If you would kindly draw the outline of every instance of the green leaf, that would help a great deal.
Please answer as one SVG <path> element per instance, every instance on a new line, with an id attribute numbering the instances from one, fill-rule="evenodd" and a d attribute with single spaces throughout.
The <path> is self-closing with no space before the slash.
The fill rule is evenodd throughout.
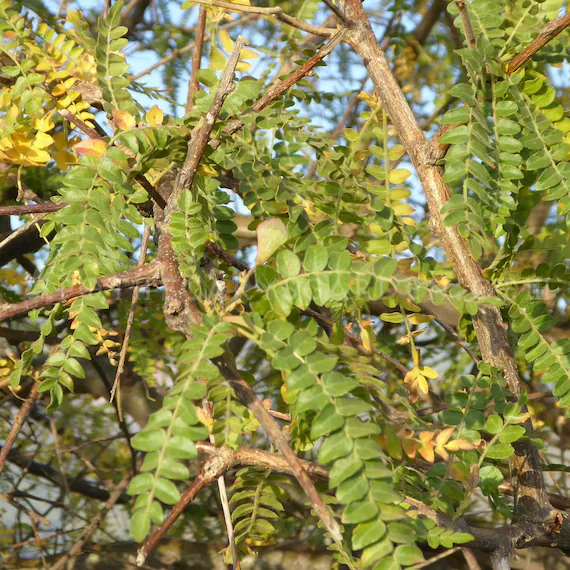
<path id="1" fill-rule="evenodd" d="M 162 477 L 158 477 L 155 484 L 154 491 L 157 498 L 164 503 L 170 505 L 174 505 L 179 501 L 181 497 L 180 493 L 175 484 L 171 481 L 167 479 Z"/>
<path id="2" fill-rule="evenodd" d="M 256 263 L 258 265 L 265 263 L 281 246 L 285 244 L 288 238 L 287 228 L 280 219 L 274 218 L 261 222 L 257 228 L 257 237 L 258 249 Z"/>
<path id="3" fill-rule="evenodd" d="M 493 492 L 497 489 L 499 485 L 503 483 L 504 479 L 503 475 L 497 467 L 488 465 L 482 467 L 479 474 L 480 478 L 479 486 L 480 486 L 484 494 L 489 494 Z"/>
<path id="4" fill-rule="evenodd" d="M 313 422 L 311 430 L 311 438 L 315 440 L 324 435 L 330 434 L 340 428 L 344 425 L 345 419 L 335 411 L 333 404 L 327 404 L 317 415 Z"/>
<path id="5" fill-rule="evenodd" d="M 166 439 L 166 433 L 161 429 L 145 429 L 135 435 L 131 441 L 133 448 L 147 452 L 155 451 L 161 449 Z"/>
<path id="6" fill-rule="evenodd" d="M 137 509 L 133 514 L 131 518 L 131 534 L 136 542 L 141 542 L 145 539 L 148 534 L 150 530 L 150 518 L 148 512 L 144 509 Z"/>
<path id="7" fill-rule="evenodd" d="M 359 458 L 352 454 L 346 457 L 338 459 L 334 464 L 330 472 L 329 479 L 329 488 L 334 488 L 360 470 L 363 464 Z"/>
<path id="8" fill-rule="evenodd" d="M 352 542 L 353 550 L 359 550 L 373 544 L 382 538 L 386 532 L 386 525 L 380 520 L 376 519 L 371 521 L 359 524 L 354 530 L 352 536 Z"/>
<path id="9" fill-rule="evenodd" d="M 501 430 L 503 426 L 503 422 L 500 416 L 496 414 L 492 414 L 487 418 L 484 430 L 493 435 L 497 434 Z"/>
<path id="10" fill-rule="evenodd" d="M 188 438 L 180 436 L 174 436 L 169 439 L 166 448 L 169 457 L 176 459 L 195 459 L 197 456 L 197 451 L 194 442 Z"/>
<path id="11" fill-rule="evenodd" d="M 142 493 L 151 489 L 153 482 L 153 476 L 149 473 L 142 473 L 135 476 L 131 481 L 129 485 L 127 490 L 127 494 L 132 495 L 138 495 Z"/>
<path id="12" fill-rule="evenodd" d="M 520 439 L 526 433 L 524 427 L 517 425 L 510 425 L 505 428 L 499 435 L 499 441 L 502 443 L 511 443 L 516 441 Z"/>
<path id="13" fill-rule="evenodd" d="M 328 394 L 334 397 L 342 396 L 350 392 L 357 387 L 358 387 L 359 383 L 358 379 L 353 377 L 348 377 L 341 373 L 333 371 L 322 375 L 322 381 L 325 389 Z"/>
<path id="14" fill-rule="evenodd" d="M 394 555 L 393 555 L 395 560 L 401 565 L 408 566 L 419 563 L 425 560 L 422 552 L 417 546 L 413 545 L 402 545 L 395 548 Z"/>
<path id="15" fill-rule="evenodd" d="M 328 261 L 328 251 L 323 245 L 313 245 L 306 250 L 304 261 L 304 265 L 307 272 L 318 273 L 322 271 L 326 268 Z"/>
<path id="16" fill-rule="evenodd" d="M 361 500 L 368 492 L 369 488 L 369 484 L 366 478 L 362 474 L 358 474 L 342 482 L 338 487 L 336 492 L 336 496 L 339 502 L 343 504 L 348 504 L 352 502 Z"/>
<path id="17" fill-rule="evenodd" d="M 443 144 L 459 144 L 467 142 L 469 138 L 469 131 L 467 126 L 463 125 L 454 128 L 444 134 L 441 138 L 439 142 Z"/>
<path id="18" fill-rule="evenodd" d="M 347 456 L 352 451 L 354 443 L 352 439 L 345 434 L 344 430 L 335 433 L 325 439 L 319 450 L 318 459 L 320 463 L 327 464 L 339 458 Z"/>
<path id="19" fill-rule="evenodd" d="M 496 444 L 489 448 L 486 454 L 488 458 L 493 459 L 506 459 L 512 456 L 514 452 L 513 448 L 510 444 L 506 443 L 500 443 Z"/>
<path id="20" fill-rule="evenodd" d="M 378 512 L 378 507 L 376 503 L 371 501 L 368 498 L 361 501 L 350 503 L 343 512 L 342 517 L 342 524 L 355 524 L 367 521 L 374 517 Z"/>
<path id="21" fill-rule="evenodd" d="M 278 253 L 276 257 L 277 269 L 283 279 L 297 276 L 301 270 L 301 263 L 298 257 L 290 250 L 283 250 Z"/>

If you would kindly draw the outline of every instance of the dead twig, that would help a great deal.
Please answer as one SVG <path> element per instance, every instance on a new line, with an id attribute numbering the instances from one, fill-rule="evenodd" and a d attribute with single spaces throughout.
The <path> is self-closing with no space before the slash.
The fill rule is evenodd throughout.
<path id="1" fill-rule="evenodd" d="M 198 19 L 196 26 L 196 32 L 195 48 L 192 57 L 192 67 L 188 90 L 185 116 L 187 118 L 193 106 L 195 96 L 199 88 L 199 83 L 198 78 L 203 50 L 207 12 L 204 6 L 200 4 Z"/>
<path id="2" fill-rule="evenodd" d="M 39 382 L 34 382 L 29 398 L 23 403 L 14 420 L 14 423 L 0 451 L 0 474 L 3 470 L 5 461 L 14 443 L 24 424 L 24 423 L 39 395 L 38 389 L 40 384 Z"/>
<path id="3" fill-rule="evenodd" d="M 139 286 L 134 286 L 131 304 L 129 312 L 121 350 L 120 357 L 113 385 L 110 394 L 110 402 L 113 402 L 116 392 L 120 390 L 120 379 L 124 370 L 132 328 L 138 300 L 140 288 Z M 150 235 L 150 226 L 146 225 L 144 231 L 141 246 L 141 250 L 138 268 L 143 267 L 145 263 Z M 117 400 L 117 411 L 120 421 L 123 422 L 120 400 L 120 396 Z"/>
<path id="4" fill-rule="evenodd" d="M 286 24 L 306 32 L 325 37 L 329 37 L 333 35 L 336 30 L 331 28 L 326 28 L 309 24 L 303 21 L 288 15 L 283 12 L 282 8 L 278 6 L 267 8 L 237 4 L 216 0 L 192 0 L 201 5 L 220 7 L 229 10 L 227 11 L 255 14 L 273 17 Z"/>

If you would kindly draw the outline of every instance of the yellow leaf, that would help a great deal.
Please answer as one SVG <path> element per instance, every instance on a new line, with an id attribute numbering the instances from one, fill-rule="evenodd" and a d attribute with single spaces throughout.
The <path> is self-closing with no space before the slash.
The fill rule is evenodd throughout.
<path id="1" fill-rule="evenodd" d="M 208 165 L 202 164 L 198 169 L 198 173 L 204 176 L 210 177 L 214 177 L 218 175 L 218 172 L 212 167 Z"/>
<path id="2" fill-rule="evenodd" d="M 454 427 L 450 427 L 443 430 L 437 435 L 436 440 L 438 444 L 446 444 L 449 440 L 455 429 Z"/>
<path id="3" fill-rule="evenodd" d="M 417 386 L 420 391 L 424 394 L 428 394 L 429 392 L 429 385 L 426 379 L 423 375 L 419 374 L 417 378 Z"/>
<path id="4" fill-rule="evenodd" d="M 376 107 L 377 101 L 373 96 L 366 92 L 363 91 L 359 93 L 358 98 L 362 100 L 366 103 L 371 107 Z"/>
<path id="5" fill-rule="evenodd" d="M 418 442 L 412 439 L 402 438 L 402 446 L 405 453 L 412 460 L 416 455 L 418 447 Z"/>
<path id="6" fill-rule="evenodd" d="M 261 222 L 257 228 L 257 233 L 258 249 L 256 263 L 258 265 L 265 263 L 281 246 L 285 244 L 288 239 L 288 232 L 284 223 L 279 218 L 273 218 Z"/>
<path id="7" fill-rule="evenodd" d="M 413 369 L 407 372 L 404 378 L 404 382 L 407 383 L 411 383 L 415 381 L 419 373 L 417 368 L 413 368 Z"/>
<path id="8" fill-rule="evenodd" d="M 61 151 L 65 150 L 68 146 L 68 140 L 66 135 L 63 131 L 58 133 L 54 134 L 53 138 L 54 140 L 54 144 L 57 149 Z"/>
<path id="9" fill-rule="evenodd" d="M 234 48 L 234 43 L 226 29 L 220 29 L 219 32 L 219 39 L 222 47 L 227 53 L 231 53 Z"/>
<path id="10" fill-rule="evenodd" d="M 33 143 L 32 143 L 35 148 L 42 149 L 47 147 L 53 144 L 54 140 L 52 137 L 44 132 L 38 132 L 35 137 Z"/>
<path id="11" fill-rule="evenodd" d="M 402 345 L 409 344 L 410 340 L 410 335 L 405 335 L 396 341 L 396 343 Z M 411 331 L 411 335 L 412 337 L 416 337 L 424 333 L 427 329 L 423 329 Z"/>
<path id="12" fill-rule="evenodd" d="M 226 62 L 226 58 L 221 50 L 213 45 L 210 52 L 210 65 L 213 70 L 219 71 L 225 68 Z"/>
<path id="13" fill-rule="evenodd" d="M 425 442 L 423 443 L 431 441 L 433 437 L 435 432 L 428 431 L 424 431 L 419 433 L 419 437 L 420 441 Z"/>
<path id="14" fill-rule="evenodd" d="M 419 452 L 425 460 L 429 462 L 429 463 L 433 463 L 435 459 L 434 451 L 432 446 L 430 445 L 424 445 L 419 448 Z"/>
<path id="15" fill-rule="evenodd" d="M 411 194 L 410 190 L 407 188 L 395 188 L 390 191 L 390 198 L 395 201 L 400 201 L 405 199 L 409 197 Z"/>
<path id="16" fill-rule="evenodd" d="M 164 119 L 164 115 L 162 110 L 155 104 L 146 114 L 146 121 L 149 125 L 153 127 L 157 126 L 162 125 Z"/>
<path id="17" fill-rule="evenodd" d="M 435 281 L 439 286 L 443 288 L 447 288 L 451 282 L 451 281 L 447 276 L 443 275 L 435 277 Z"/>
<path id="18" fill-rule="evenodd" d="M 417 313 L 410 315 L 408 318 L 409 322 L 415 325 L 417 325 L 432 321 L 435 318 L 431 315 L 422 315 L 418 313 Z"/>
<path id="19" fill-rule="evenodd" d="M 418 368 L 420 354 L 418 350 L 414 349 L 412 352 L 412 357 L 415 368 L 417 371 L 417 373 L 420 373 L 420 370 Z"/>
<path id="20" fill-rule="evenodd" d="M 54 128 L 55 125 L 53 121 L 51 121 L 50 115 L 47 115 L 34 121 L 34 128 L 38 131 L 42 132 L 46 132 Z"/>
<path id="21" fill-rule="evenodd" d="M 405 147 L 402 145 L 398 144 L 391 147 L 388 152 L 388 156 L 390 160 L 397 160 L 402 157 L 405 153 Z"/>
<path id="22" fill-rule="evenodd" d="M 440 445 L 436 445 L 435 450 L 435 452 L 445 460 L 447 460 L 449 456 L 445 448 Z"/>
<path id="23" fill-rule="evenodd" d="M 392 204 L 392 208 L 397 216 L 408 216 L 414 213 L 415 209 L 410 205 L 405 203 L 398 202 L 394 204 Z"/>
<path id="24" fill-rule="evenodd" d="M 133 130 L 136 126 L 136 120 L 129 112 L 121 110 L 113 110 L 112 112 L 113 120 L 116 126 L 120 129 L 124 131 Z"/>
<path id="25" fill-rule="evenodd" d="M 259 57 L 259 54 L 247 48 L 245 48 L 241 50 L 240 55 L 240 59 L 255 59 Z"/>
<path id="26" fill-rule="evenodd" d="M 420 373 L 427 378 L 434 379 L 438 378 L 438 373 L 433 369 L 427 366 L 420 366 L 419 369 L 420 369 Z"/>
<path id="27" fill-rule="evenodd" d="M 242 72 L 246 72 L 250 70 L 252 66 L 249 63 L 241 61 L 239 62 L 238 62 L 236 66 L 236 70 Z"/>
<path id="28" fill-rule="evenodd" d="M 389 179 L 390 183 L 395 184 L 400 184 L 406 181 L 410 177 L 411 173 L 408 169 L 395 169 L 390 171 L 389 175 Z"/>
<path id="29" fill-rule="evenodd" d="M 76 156 L 68 152 L 64 151 L 58 151 L 53 154 L 52 158 L 55 162 L 60 170 L 66 170 L 69 165 L 76 162 Z"/>
<path id="30" fill-rule="evenodd" d="M 450 442 L 445 446 L 447 450 L 452 451 L 456 451 L 463 450 L 467 451 L 472 450 L 476 447 L 472 443 L 462 439 L 458 439 Z"/>
<path id="31" fill-rule="evenodd" d="M 103 140 L 99 139 L 86 139 L 75 145 L 74 145 L 73 149 L 76 153 L 81 155 L 99 158 L 103 156 L 106 152 L 108 147 L 107 143 Z"/>
<path id="32" fill-rule="evenodd" d="M 361 337 L 363 346 L 368 352 L 372 352 L 373 346 L 375 341 L 374 336 L 370 328 L 363 328 L 361 332 Z"/>
<path id="33" fill-rule="evenodd" d="M 27 162 L 37 164 L 44 164 L 50 161 L 51 157 L 49 153 L 43 150 L 33 148 L 28 151 L 26 155 Z"/>

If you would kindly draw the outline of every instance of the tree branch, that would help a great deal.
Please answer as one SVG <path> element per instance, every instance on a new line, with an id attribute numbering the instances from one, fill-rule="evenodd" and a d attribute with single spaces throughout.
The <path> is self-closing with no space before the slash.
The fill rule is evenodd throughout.
<path id="1" fill-rule="evenodd" d="M 570 26 L 570 13 L 547 24 L 537 38 L 518 55 L 509 62 L 507 69 L 508 74 L 515 72 L 523 66 L 543 47 L 556 37 L 563 31 Z"/>
<path id="2" fill-rule="evenodd" d="M 430 229 L 441 241 L 461 285 L 477 295 L 485 297 L 496 297 L 493 286 L 483 277 L 482 269 L 476 262 L 468 245 L 455 226 L 449 227 L 444 226 L 441 210 L 450 196 L 450 190 L 443 180 L 441 169 L 430 158 L 430 143 L 426 140 L 406 99 L 392 74 L 385 56 L 377 42 L 360 0 L 347 0 L 346 5 L 350 23 L 346 40 L 360 56 L 376 87 L 380 99 L 399 135 L 416 170 L 426 197 L 430 214 Z M 517 366 L 508 341 L 506 327 L 499 309 L 493 306 L 481 306 L 474 320 L 474 325 L 483 358 L 501 371 L 510 390 L 517 399 L 521 396 L 521 384 Z M 544 486 L 540 462 L 536 450 L 528 439 L 516 445 L 515 455 L 512 460 L 519 484 L 519 504 L 522 516 L 538 519 L 549 516 L 551 508 Z M 529 423 L 526 428 L 531 433 L 532 427 Z"/>
<path id="3" fill-rule="evenodd" d="M 67 205 L 67 203 L 46 203 L 27 205 L 0 206 L 0 216 L 20 215 L 44 213 L 49 213 L 57 211 L 61 209 Z"/>
<path id="4" fill-rule="evenodd" d="M 78 493 L 87 497 L 102 501 L 107 501 L 110 496 L 109 492 L 86 480 L 81 478 L 66 476 L 49 465 L 34 461 L 23 454 L 17 448 L 12 448 L 8 455 L 7 460 L 12 463 L 25 470 L 31 474 L 47 480 L 63 490 L 66 482 L 69 490 Z M 130 501 L 130 497 L 123 493 L 117 502 L 121 504 L 128 504 Z"/>
<path id="5" fill-rule="evenodd" d="M 13 304 L 0 304 L 0 322 L 24 315 L 33 310 L 63 302 L 99 291 L 104 291 L 114 289 L 122 289 L 137 286 L 152 286 L 157 287 L 161 285 L 161 269 L 159 261 L 154 261 L 145 266 L 101 278 L 97 282 L 95 288 L 89 289 L 81 285 L 77 285 L 44 295 Z"/>

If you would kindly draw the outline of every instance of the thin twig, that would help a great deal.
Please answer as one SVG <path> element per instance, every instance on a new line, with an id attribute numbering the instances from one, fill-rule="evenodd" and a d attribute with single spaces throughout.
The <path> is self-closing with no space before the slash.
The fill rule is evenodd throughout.
<path id="1" fill-rule="evenodd" d="M 69 489 L 67 481 L 67 478 L 63 464 L 63 459 L 57 429 L 55 422 L 51 416 L 49 419 L 50 430 L 52 434 L 54 441 L 55 453 L 58 467 L 62 476 L 62 480 L 63 484 L 62 489 L 62 493 L 65 495 L 69 493 Z"/>
<path id="2" fill-rule="evenodd" d="M 462 548 L 457 546 L 446 550 L 422 562 L 410 567 L 410 570 L 416 570 L 427 567 L 438 561 L 443 559 L 453 554 Z"/>
<path id="3" fill-rule="evenodd" d="M 220 448 L 220 453 L 213 455 L 205 462 L 197 476 L 189 487 L 183 492 L 179 501 L 168 514 L 161 526 L 156 529 L 148 538 L 139 550 L 137 554 L 136 562 L 137 566 L 141 566 L 146 560 L 148 556 L 173 524 L 179 517 L 185 509 L 194 499 L 201 490 L 210 484 L 221 476 L 230 468 L 232 456 L 230 450 L 226 448 Z"/>
<path id="4" fill-rule="evenodd" d="M 333 50 L 344 38 L 346 33 L 346 29 L 339 29 L 321 49 L 306 62 L 297 69 L 287 78 L 272 87 L 252 106 L 252 110 L 256 113 L 260 112 L 283 95 L 286 91 L 312 71 L 324 58 L 330 54 Z M 224 129 L 225 134 L 232 135 L 244 126 L 244 121 L 237 119 L 228 124 Z M 218 148 L 220 141 L 212 141 L 211 147 Z"/>
<path id="5" fill-rule="evenodd" d="M 482 570 L 472 550 L 468 548 L 464 547 L 461 549 L 464 558 L 469 569 L 470 570 Z"/>
<path id="6" fill-rule="evenodd" d="M 10 243 L 36 225 L 48 215 L 44 213 L 45 214 L 38 214 L 32 217 L 32 219 L 25 224 L 9 234 L 0 244 L 0 251 L 4 248 Z"/>
<path id="7" fill-rule="evenodd" d="M 436 321 L 453 340 L 457 345 L 464 349 L 471 358 L 475 364 L 479 364 L 481 360 L 471 349 L 467 343 L 444 321 L 438 317 L 423 304 L 420 304 L 422 311 L 434 317 L 435 323 Z"/>
<path id="8" fill-rule="evenodd" d="M 196 44 L 193 42 L 181 48 L 173 50 L 170 54 L 164 57 L 153 65 L 132 77 L 132 81 L 136 81 L 142 77 L 149 74 L 156 69 L 170 62 L 184 54 L 193 50 Z M 235 20 L 219 27 L 219 30 L 225 30 L 242 25 L 246 24 L 258 18 L 258 14 L 254 14 Z M 211 35 L 206 33 L 205 41 L 209 41 Z"/>
<path id="9" fill-rule="evenodd" d="M 185 116 L 187 118 L 193 106 L 195 96 L 199 88 L 199 82 L 198 78 L 203 51 L 205 31 L 207 12 L 204 6 L 200 4 L 198 19 L 196 27 L 196 31 L 195 48 L 192 57 L 192 67 L 188 90 Z"/>
<path id="10" fill-rule="evenodd" d="M 473 30 L 468 11 L 466 4 L 466 0 L 455 0 L 461 18 L 464 34 L 466 38 L 468 47 L 473 50 L 476 46 L 476 43 Z"/>
<path id="11" fill-rule="evenodd" d="M 2 472 L 5 461 L 13 445 L 15 440 L 22 428 L 26 419 L 39 396 L 38 387 L 39 389 L 40 382 L 34 382 L 29 398 L 23 403 L 14 420 L 14 423 L 0 451 L 0 473 Z"/>
<path id="12" fill-rule="evenodd" d="M 200 121 L 193 131 L 188 144 L 188 151 L 184 163 L 179 172 L 172 192 L 168 199 L 167 205 L 165 209 L 165 220 L 168 225 L 171 213 L 177 208 L 177 204 L 181 194 L 187 188 L 191 188 L 205 149 L 209 141 L 215 123 L 225 100 L 234 87 L 233 78 L 242 47 L 248 43 L 243 36 L 239 36 L 235 43 L 234 49 L 224 70 L 211 106 L 202 121 Z"/>
<path id="13" fill-rule="evenodd" d="M 340 528 L 323 499 L 315 487 L 313 482 L 304 467 L 303 463 L 292 449 L 287 438 L 275 420 L 268 412 L 255 394 L 250 384 L 241 377 L 234 363 L 227 357 L 220 360 L 216 363 L 223 376 L 229 381 L 240 401 L 247 406 L 254 416 L 260 423 L 272 442 L 290 466 L 291 470 L 310 502 L 317 515 L 332 538 L 338 545 L 342 544 L 342 535 Z"/>
<path id="14" fill-rule="evenodd" d="M 122 344 L 119 361 L 113 385 L 110 394 L 110 402 L 112 402 L 119 387 L 121 377 L 123 373 L 128 350 L 129 343 L 140 290 L 140 286 L 135 286 L 133 290 L 132 300 Z M 146 255 L 150 234 L 150 226 L 146 224 L 143 234 L 141 245 L 141 250 L 138 268 L 144 266 L 146 259 Z M 120 398 L 117 399 L 117 411 L 121 422 L 122 420 L 122 411 L 120 402 Z"/>
<path id="15" fill-rule="evenodd" d="M 325 37 L 330 37 L 337 31 L 335 29 L 312 25 L 284 13 L 281 7 L 277 6 L 268 8 L 231 3 L 218 0 L 192 0 L 197 3 L 208 6 L 213 6 L 223 8 L 229 11 L 261 15 L 274 17 L 278 20 L 286 24 L 306 32 Z"/>
<path id="16" fill-rule="evenodd" d="M 368 355 L 372 353 L 377 355 L 391 364 L 404 374 L 407 374 L 408 370 L 404 365 L 376 347 L 372 347 L 371 352 L 365 349 L 362 342 L 359 338 L 348 331 L 345 331 L 344 334 L 358 350 Z M 328 326 L 331 327 L 335 324 L 332 320 L 328 319 L 320 313 L 310 308 L 306 308 L 303 313 L 315 319 L 319 322 Z"/>
<path id="17" fill-rule="evenodd" d="M 515 72 L 528 62 L 538 51 L 556 37 L 563 31 L 570 26 L 570 13 L 547 24 L 537 38 L 518 55 L 514 59 L 509 62 L 507 70 L 508 74 Z"/>
<path id="18" fill-rule="evenodd" d="M 326 5 L 342 22 L 346 22 L 346 17 L 339 7 L 336 6 L 332 1 L 333 0 L 323 0 L 323 1 Z"/>
<path id="19" fill-rule="evenodd" d="M 205 246 L 208 251 L 213 255 L 225 263 L 229 265 L 234 267 L 240 271 L 248 271 L 249 269 L 248 265 L 220 247 L 220 246 L 212 242 L 206 242 Z"/>
<path id="20" fill-rule="evenodd" d="M 34 520 L 40 523 L 45 526 L 51 526 L 51 521 L 38 513 L 37 513 L 26 508 L 13 498 L 10 493 L 0 493 L 0 500 L 10 505 L 14 508 L 26 514 L 26 515 L 30 520 Z"/>

